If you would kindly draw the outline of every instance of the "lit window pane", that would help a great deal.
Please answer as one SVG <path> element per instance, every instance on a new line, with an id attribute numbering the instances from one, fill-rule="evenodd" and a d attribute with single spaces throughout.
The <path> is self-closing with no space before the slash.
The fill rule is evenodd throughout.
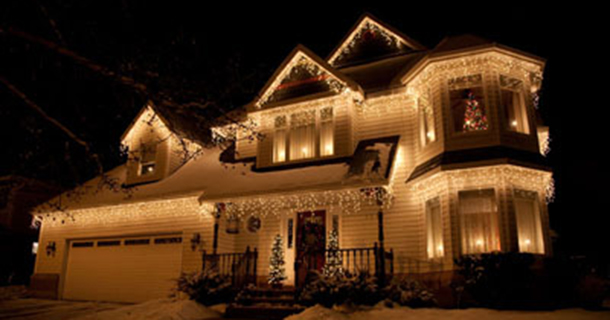
<path id="1" fill-rule="evenodd" d="M 454 127 L 455 132 L 466 132 L 487 130 L 489 127 L 488 119 L 486 114 L 485 99 L 481 74 L 450 79 L 449 84 L 450 102 L 453 119 Z"/>
<path id="2" fill-rule="evenodd" d="M 444 250 L 442 229 L 441 210 L 440 202 L 439 198 L 435 198 L 427 201 L 426 204 L 426 216 L 427 238 L 427 250 L 429 258 L 438 258 L 444 256 Z"/>
<path id="3" fill-rule="evenodd" d="M 503 76 L 500 77 L 501 91 L 501 99 L 508 123 L 507 124 L 508 130 L 522 133 L 529 134 L 529 123 L 527 115 L 526 107 L 523 95 L 523 84 L 520 80 Z"/>
<path id="4" fill-rule="evenodd" d="M 427 92 L 418 99 L 419 110 L 420 114 L 420 131 L 421 141 L 422 147 L 436 140 L 436 136 L 434 118 L 434 112 L 433 107 L 430 101 L 430 96 L 429 92 Z"/>
<path id="5" fill-rule="evenodd" d="M 315 111 L 310 111 L 302 112 L 291 115 L 290 149 L 290 160 L 296 160 L 310 158 L 315 156 Z"/>
<path id="6" fill-rule="evenodd" d="M 537 194 L 534 192 L 516 190 L 514 202 L 519 246 L 519 251 L 538 254 L 544 254 L 544 246 L 538 198 Z"/>
<path id="7" fill-rule="evenodd" d="M 275 130 L 273 140 L 273 162 L 277 163 L 278 162 L 282 162 L 286 161 L 286 149 L 287 145 L 286 141 L 287 137 L 287 129 L 286 116 L 277 116 L 274 122 Z"/>
<path id="8" fill-rule="evenodd" d="M 485 253 L 500 250 L 499 234 L 498 227 L 497 214 L 494 189 L 477 191 L 463 191 L 459 193 L 459 202 L 460 224 L 462 251 L 463 254 L 474 254 Z"/>
<path id="9" fill-rule="evenodd" d="M 329 107 L 330 108 L 325 108 L 320 111 L 320 156 L 329 156 L 334 154 L 334 150 L 333 109 Z"/>

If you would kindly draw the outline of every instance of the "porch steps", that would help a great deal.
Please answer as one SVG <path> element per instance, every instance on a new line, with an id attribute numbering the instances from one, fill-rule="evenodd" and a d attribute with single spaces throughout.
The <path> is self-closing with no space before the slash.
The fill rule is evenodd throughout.
<path id="1" fill-rule="evenodd" d="M 253 289 L 247 289 L 247 294 L 242 294 L 240 298 L 234 303 L 228 306 L 225 314 L 225 318 L 257 319 L 282 319 L 293 314 L 301 312 L 304 308 L 296 304 L 295 297 L 295 288 L 289 288 L 276 289 L 270 288 L 259 288 Z"/>

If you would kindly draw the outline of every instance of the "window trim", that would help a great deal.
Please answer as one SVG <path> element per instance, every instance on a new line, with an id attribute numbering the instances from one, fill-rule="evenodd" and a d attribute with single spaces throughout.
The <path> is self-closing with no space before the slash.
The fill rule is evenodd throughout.
<path id="1" fill-rule="evenodd" d="M 515 134 L 528 136 L 532 134 L 532 130 L 531 126 L 532 120 L 530 116 L 531 114 L 526 97 L 527 96 L 526 91 L 525 81 L 516 77 L 510 76 L 506 74 L 498 73 L 499 93 L 499 104 L 502 109 L 501 111 L 505 120 L 503 124 L 505 131 Z M 521 118 L 526 122 L 522 130 L 514 129 L 510 122 L 508 106 L 504 103 L 504 91 L 508 91 L 519 94 L 521 109 L 524 114 Z M 520 89 L 513 89 L 507 86 L 502 86 L 502 77 L 519 81 L 521 82 Z"/>
<path id="2" fill-rule="evenodd" d="M 446 256 L 446 252 L 444 232 L 443 214 L 441 196 L 437 195 L 426 200 L 423 205 L 424 207 L 424 216 L 426 228 L 426 248 L 427 258 L 431 260 L 444 258 Z M 430 233 L 430 221 L 429 217 L 430 213 L 428 204 L 432 202 L 438 202 L 438 221 L 440 232 L 440 246 L 434 249 L 435 254 L 431 255 L 430 252 Z M 432 229 L 436 229 L 433 226 Z"/>

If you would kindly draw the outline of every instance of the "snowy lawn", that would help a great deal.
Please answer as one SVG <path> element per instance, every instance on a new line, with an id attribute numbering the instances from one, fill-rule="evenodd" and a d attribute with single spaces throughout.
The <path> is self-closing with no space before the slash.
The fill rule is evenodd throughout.
<path id="1" fill-rule="evenodd" d="M 353 320 L 376 319 L 390 320 L 401 319 L 434 320 L 471 320 L 473 319 L 514 320 L 610 320 L 610 311 L 588 311 L 581 309 L 571 309 L 552 311 L 501 311 L 486 309 L 466 309 L 458 310 L 436 309 L 412 309 L 405 307 L 386 308 L 380 304 L 370 308 L 362 308 L 358 311 L 341 309 L 329 309 L 318 305 L 307 309 L 299 314 L 288 317 L 287 320 Z"/>
<path id="2" fill-rule="evenodd" d="M 166 299 L 154 300 L 139 304 L 129 305 L 112 303 L 60 301 L 31 299 L 14 299 L 0 301 L 0 319 L 48 320 L 167 320 L 189 320 L 220 319 L 223 311 L 221 306 L 207 308 L 192 301 L 184 300 Z"/>

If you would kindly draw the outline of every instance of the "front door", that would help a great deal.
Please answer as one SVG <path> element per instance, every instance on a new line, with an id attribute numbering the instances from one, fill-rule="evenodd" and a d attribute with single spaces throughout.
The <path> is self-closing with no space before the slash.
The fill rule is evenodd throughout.
<path id="1" fill-rule="evenodd" d="M 325 259 L 326 233 L 326 212 L 322 210 L 320 211 L 304 212 L 298 213 L 297 218 L 296 247 L 295 272 L 295 284 L 298 288 L 304 284 L 308 273 L 313 270 L 321 271 L 324 265 Z"/>

